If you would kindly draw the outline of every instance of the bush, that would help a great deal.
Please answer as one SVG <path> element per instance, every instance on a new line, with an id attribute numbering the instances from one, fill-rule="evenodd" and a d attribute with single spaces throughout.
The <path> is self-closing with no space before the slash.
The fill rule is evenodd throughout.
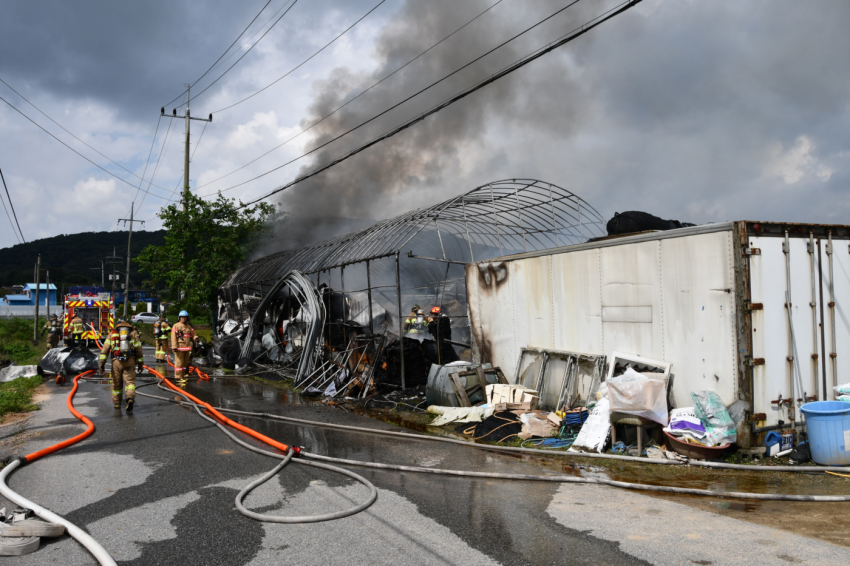
<path id="1" fill-rule="evenodd" d="M 29 378 L 19 378 L 7 383 L 0 384 L 0 418 L 8 413 L 36 410 L 38 406 L 32 403 L 32 396 L 36 388 L 43 383 L 41 376 L 37 375 Z"/>
<path id="2" fill-rule="evenodd" d="M 41 335 L 41 328 L 45 323 L 44 319 L 39 320 L 39 337 L 37 346 L 32 344 L 32 321 L 18 318 L 0 320 L 0 360 L 6 360 L 19 365 L 37 364 L 43 354 L 43 350 L 46 338 Z"/>

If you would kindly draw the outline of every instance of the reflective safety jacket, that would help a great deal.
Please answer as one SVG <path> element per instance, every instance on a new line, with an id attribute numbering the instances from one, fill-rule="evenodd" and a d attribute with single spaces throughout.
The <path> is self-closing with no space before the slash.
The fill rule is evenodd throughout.
<path id="1" fill-rule="evenodd" d="M 157 321 L 154 325 L 154 338 L 162 340 L 167 339 L 170 331 L 171 327 L 167 321 Z"/>
<path id="2" fill-rule="evenodd" d="M 173 351 L 192 351 L 193 343 L 197 343 L 197 337 L 193 328 L 188 324 L 178 322 L 171 328 L 171 347 Z"/>
<path id="3" fill-rule="evenodd" d="M 406 333 L 412 333 L 427 332 L 427 322 L 424 317 L 420 318 L 417 314 L 417 316 L 410 316 L 405 320 L 404 327 Z"/>
<path id="4" fill-rule="evenodd" d="M 83 320 L 79 316 L 75 316 L 71 321 L 70 326 L 70 330 L 71 334 L 83 334 L 85 330 Z"/>
<path id="5" fill-rule="evenodd" d="M 130 324 L 126 322 L 120 322 L 116 326 L 111 334 L 104 343 L 99 358 L 102 367 L 111 352 L 114 359 L 124 362 L 134 358 L 139 361 L 143 360 L 143 356 L 142 345 L 137 335 Z"/>
<path id="6" fill-rule="evenodd" d="M 42 331 L 47 330 L 50 335 L 56 335 L 61 334 L 61 328 L 57 319 L 52 319 L 46 323 L 42 330 Z"/>

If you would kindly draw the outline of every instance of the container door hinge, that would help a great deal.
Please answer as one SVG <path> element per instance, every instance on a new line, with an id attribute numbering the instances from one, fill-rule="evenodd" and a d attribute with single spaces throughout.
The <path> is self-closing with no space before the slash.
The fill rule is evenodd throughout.
<path id="1" fill-rule="evenodd" d="M 745 301 L 745 304 L 746 310 L 750 311 L 759 310 L 764 310 L 763 303 L 753 303 L 749 301 Z"/>
<path id="2" fill-rule="evenodd" d="M 746 417 L 746 423 L 752 423 L 767 421 L 767 417 L 766 413 L 752 413 L 748 412 L 745 413 Z"/>
<path id="3" fill-rule="evenodd" d="M 746 246 L 742 248 L 742 256 L 745 257 L 755 255 L 761 255 L 761 251 L 760 248 L 755 248 Z"/>
<path id="4" fill-rule="evenodd" d="M 761 365 L 765 365 L 765 359 L 763 358 L 753 358 L 749 356 L 745 358 L 745 365 L 749 367 Z"/>

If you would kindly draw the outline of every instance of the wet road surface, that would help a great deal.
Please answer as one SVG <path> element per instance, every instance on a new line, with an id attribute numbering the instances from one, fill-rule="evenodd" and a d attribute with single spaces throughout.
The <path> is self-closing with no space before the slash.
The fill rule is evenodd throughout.
<path id="1" fill-rule="evenodd" d="M 133 416 L 112 411 L 108 384 L 82 384 L 75 406 L 94 421 L 98 431 L 90 439 L 15 472 L 10 486 L 88 530 L 122 564 L 327 564 L 333 562 L 360 564 L 722 564 L 782 563 L 847 564 L 850 560 L 848 549 L 695 509 L 673 502 L 605 487 L 461 478 L 353 468 L 379 488 L 378 502 L 364 513 L 338 521 L 303 525 L 261 523 L 240 515 L 233 505 L 239 489 L 275 466 L 279 461 L 241 448 L 192 410 L 139 396 Z M 249 418 L 235 419 L 267 435 L 319 454 L 365 461 L 467 470 L 538 474 L 545 471 L 520 459 L 442 443 L 381 437 Z M 367 496 L 367 489 L 342 475 L 292 464 L 248 497 L 245 506 L 262 513 L 289 515 L 329 512 L 355 504 Z M 396 430 L 394 426 L 325 406 L 303 404 L 284 391 L 232 378 L 215 378 L 209 382 L 191 381 L 187 390 L 215 406 L 276 413 L 297 418 Z M 48 385 L 53 391 L 20 434 L 0 430 L 4 453 L 25 454 L 76 434 L 80 429 L 64 407 L 67 390 Z M 15 560 L 21 564 L 94 564 L 90 556 L 72 538 L 44 541 L 39 552 Z M 155 387 L 144 387 L 139 391 L 169 396 Z"/>

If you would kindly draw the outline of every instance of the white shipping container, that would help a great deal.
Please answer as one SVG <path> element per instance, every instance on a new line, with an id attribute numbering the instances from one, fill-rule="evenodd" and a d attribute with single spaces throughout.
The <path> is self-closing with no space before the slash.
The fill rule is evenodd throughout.
<path id="1" fill-rule="evenodd" d="M 739 444 L 749 446 L 751 432 L 801 419 L 799 414 L 788 399 L 834 399 L 833 386 L 850 380 L 839 372 L 840 361 L 850 352 L 850 227 L 740 221 L 603 239 L 584 244 L 512 256 L 466 266 L 466 279 L 476 359 L 501 367 L 512 382 L 521 347 L 611 355 L 614 350 L 672 363 L 672 406 L 692 406 L 691 392 L 708 389 L 716 392 L 726 405 L 745 410 L 748 417 L 739 425 Z M 791 296 L 790 322 L 786 305 L 786 292 Z"/>

